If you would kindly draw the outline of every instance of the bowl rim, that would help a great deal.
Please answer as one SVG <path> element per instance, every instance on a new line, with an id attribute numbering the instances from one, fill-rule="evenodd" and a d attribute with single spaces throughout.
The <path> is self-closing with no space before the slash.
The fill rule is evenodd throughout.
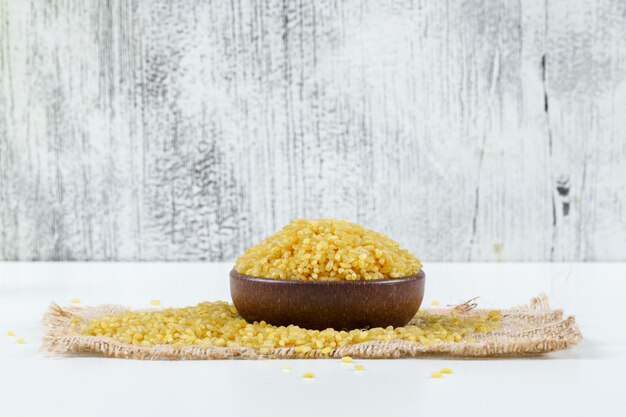
<path id="1" fill-rule="evenodd" d="M 332 286 L 353 286 L 358 285 L 362 286 L 369 285 L 390 285 L 422 280 L 426 277 L 424 270 L 422 269 L 416 274 L 404 277 L 396 278 L 388 278 L 373 280 L 338 280 L 326 281 L 304 280 L 277 279 L 269 278 L 255 277 L 239 273 L 233 268 L 229 274 L 231 278 L 240 279 L 247 281 L 275 285 L 309 285 Z"/>

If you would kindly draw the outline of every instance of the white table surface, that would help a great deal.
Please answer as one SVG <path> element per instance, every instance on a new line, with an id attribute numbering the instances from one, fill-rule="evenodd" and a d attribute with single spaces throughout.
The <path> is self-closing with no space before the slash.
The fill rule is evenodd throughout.
<path id="1" fill-rule="evenodd" d="M 505 307 L 527 303 L 531 297 L 545 291 L 552 305 L 575 315 L 585 338 L 581 344 L 571 349 L 531 359 L 467 360 L 436 359 L 358 360 L 367 369 L 359 374 L 336 360 L 306 360 L 139 361 L 84 357 L 52 357 L 40 351 L 41 318 L 51 300 L 65 305 L 75 296 L 85 305 L 116 303 L 147 308 L 151 299 L 160 299 L 164 306 L 186 306 L 204 300 L 229 299 L 228 274 L 231 264 L 199 263 L 55 263 L 0 263 L 0 416 L 84 415 L 95 416 L 210 416 L 214 415 L 297 416 L 353 415 L 364 416 L 567 416 L 626 416 L 626 355 L 626 316 L 623 305 L 626 300 L 626 264 L 424 264 L 427 277 L 425 305 L 435 298 L 443 304 L 454 303 L 479 295 L 481 307 Z M 430 379 L 431 372 L 449 366 L 455 373 L 440 380 Z M 27 340 L 23 346 L 5 334 L 10 329 Z M 304 380 L 300 377 L 305 370 L 316 374 L 316 380 Z M 288 374 L 280 369 L 285 363 L 293 368 Z"/>

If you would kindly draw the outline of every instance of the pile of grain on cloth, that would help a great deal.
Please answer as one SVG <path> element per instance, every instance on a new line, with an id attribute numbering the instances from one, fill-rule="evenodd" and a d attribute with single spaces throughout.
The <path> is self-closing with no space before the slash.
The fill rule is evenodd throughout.
<path id="1" fill-rule="evenodd" d="M 572 315 L 564 318 L 562 310 L 550 309 L 547 298 L 542 295 L 531 299 L 528 305 L 499 310 L 501 317 L 500 328 L 484 332 L 479 332 L 455 342 L 445 341 L 426 344 L 404 340 L 383 340 L 369 341 L 342 346 L 323 353 L 321 349 L 313 349 L 305 353 L 300 352 L 294 346 L 273 348 L 263 350 L 241 346 L 175 346 L 170 344 L 143 346 L 121 342 L 110 337 L 86 335 L 77 332 L 72 323 L 73 316 L 86 320 L 128 312 L 128 308 L 117 305 L 105 305 L 93 307 L 71 306 L 63 307 L 53 304 L 43 318 L 45 330 L 43 350 L 56 354 L 70 355 L 74 354 L 149 360 L 170 360 L 193 359 L 197 360 L 238 358 L 245 359 L 256 359 L 339 358 L 345 356 L 360 358 L 416 358 L 435 355 L 454 357 L 494 358 L 498 357 L 529 356 L 565 349 L 578 343 L 583 338 Z M 492 310 L 471 309 L 460 314 L 484 314 Z M 437 314 L 452 314 L 453 308 L 432 310 Z"/>

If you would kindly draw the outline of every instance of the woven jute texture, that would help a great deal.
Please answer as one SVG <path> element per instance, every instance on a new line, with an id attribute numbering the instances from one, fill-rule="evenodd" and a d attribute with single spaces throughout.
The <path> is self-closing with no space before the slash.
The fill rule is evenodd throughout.
<path id="1" fill-rule="evenodd" d="M 273 349 L 263 355 L 257 349 L 247 348 L 201 347 L 193 346 L 178 348 L 168 345 L 145 347 L 123 343 L 110 338 L 75 334 L 70 324 L 72 314 L 87 319 L 129 311 L 125 307 L 117 305 L 105 305 L 94 307 L 63 307 L 53 304 L 43 318 L 45 330 L 43 349 L 51 353 L 101 356 L 118 358 L 152 360 L 213 359 L 322 358 L 350 356 L 357 358 L 401 358 L 426 356 L 479 357 L 488 358 L 518 356 L 530 356 L 565 349 L 578 343 L 582 337 L 572 316 L 564 318 L 561 310 L 550 309 L 547 298 L 542 295 L 531 299 L 529 305 L 501 310 L 502 319 L 501 328 L 494 331 L 472 334 L 473 341 L 443 342 L 424 345 L 418 342 L 398 340 L 364 342 L 334 349 L 327 355 L 318 350 L 313 350 L 306 353 L 296 353 L 293 347 Z M 486 310 L 477 309 L 464 314 L 485 314 Z M 440 315 L 446 311 L 435 310 Z"/>

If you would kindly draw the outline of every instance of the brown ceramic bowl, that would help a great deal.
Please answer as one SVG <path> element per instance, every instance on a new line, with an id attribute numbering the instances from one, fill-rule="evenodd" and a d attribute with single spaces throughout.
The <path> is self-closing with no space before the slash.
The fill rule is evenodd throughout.
<path id="1" fill-rule="evenodd" d="M 365 281 L 311 281 L 279 280 L 246 276 L 232 270 L 230 274 L 231 297 L 238 312 L 247 322 L 262 321 L 278 326 L 297 325 L 304 328 L 321 330 L 329 328 L 350 330 L 354 329 L 393 326 L 404 326 L 415 316 L 422 302 L 424 294 L 425 274 L 421 271 L 415 275 L 402 278 Z"/>

